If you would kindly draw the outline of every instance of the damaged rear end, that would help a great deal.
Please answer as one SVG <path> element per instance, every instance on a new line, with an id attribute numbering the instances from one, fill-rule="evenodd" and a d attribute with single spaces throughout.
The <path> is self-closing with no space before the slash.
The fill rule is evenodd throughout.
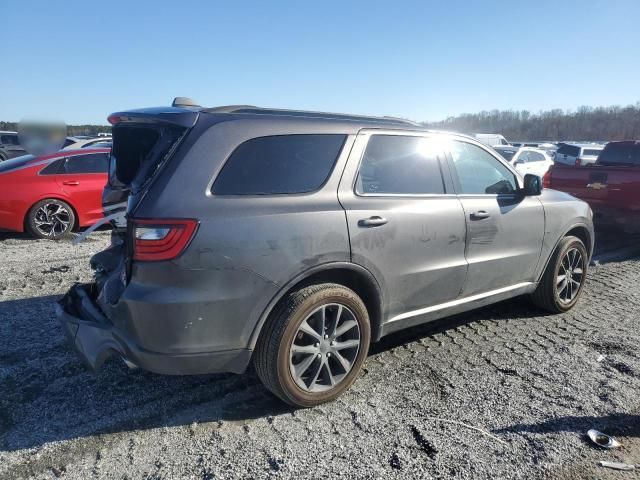
<path id="1" fill-rule="evenodd" d="M 130 111 L 112 114 L 108 119 L 112 123 L 113 143 L 108 183 L 103 194 L 104 213 L 112 225 L 111 246 L 91 258 L 91 266 L 94 271 L 94 282 L 86 284 L 75 284 L 56 306 L 58 317 L 70 342 L 86 365 L 96 371 L 106 359 L 113 355 L 119 356 L 130 366 L 138 366 L 157 373 L 180 374 L 215 370 L 215 365 L 226 371 L 243 371 L 250 358 L 227 366 L 229 359 L 222 355 L 212 359 L 171 348 L 158 330 L 145 335 L 136 319 L 149 317 L 144 305 L 156 305 L 166 302 L 170 311 L 172 298 L 153 299 L 153 287 L 146 290 L 145 277 L 137 283 L 131 281 L 134 262 L 168 262 L 180 256 L 197 231 L 198 222 L 192 219 L 136 218 L 136 212 L 150 188 L 173 162 L 179 162 L 184 153 L 179 151 L 198 120 L 199 113 L 196 109 L 171 107 Z M 154 349 L 148 346 L 162 346 Z"/>

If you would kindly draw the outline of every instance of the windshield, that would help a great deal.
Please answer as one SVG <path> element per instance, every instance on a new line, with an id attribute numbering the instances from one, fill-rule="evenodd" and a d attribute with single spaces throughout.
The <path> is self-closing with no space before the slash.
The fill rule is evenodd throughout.
<path id="1" fill-rule="evenodd" d="M 34 155 L 23 155 L 25 156 L 16 157 L 12 159 L 0 162 L 0 173 L 11 171 L 22 167 L 26 165 L 30 161 L 36 158 Z"/>

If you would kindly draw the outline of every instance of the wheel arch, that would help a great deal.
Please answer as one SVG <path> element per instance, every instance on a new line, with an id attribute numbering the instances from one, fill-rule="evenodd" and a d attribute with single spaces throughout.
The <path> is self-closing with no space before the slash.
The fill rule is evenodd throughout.
<path id="1" fill-rule="evenodd" d="M 381 331 L 383 305 L 382 291 L 375 277 L 366 269 L 359 265 L 348 262 L 333 262 L 313 267 L 300 274 L 283 286 L 269 303 L 259 318 L 250 339 L 249 348 L 253 350 L 256 344 L 265 324 L 271 313 L 284 298 L 291 292 L 310 285 L 320 283 L 336 283 L 351 289 L 361 298 L 365 305 L 369 314 L 371 325 L 371 337 L 372 343 L 380 339 Z"/>
<path id="2" fill-rule="evenodd" d="M 51 199 L 61 201 L 67 204 L 72 209 L 74 216 L 74 224 L 72 227 L 71 231 L 75 231 L 79 228 L 80 222 L 77 209 L 69 199 L 63 196 L 55 194 L 43 196 L 32 203 L 28 206 L 23 216 L 23 231 L 27 231 L 26 227 L 27 225 L 29 213 L 34 206 L 41 201 Z"/>
<path id="3" fill-rule="evenodd" d="M 593 253 L 594 241 L 593 230 L 588 227 L 586 223 L 576 223 L 564 229 L 564 234 L 559 235 L 544 264 L 544 266 L 538 275 L 538 282 L 542 278 L 554 253 L 557 249 L 562 239 L 568 236 L 575 236 L 581 240 L 584 243 L 589 255 L 589 262 Z"/>

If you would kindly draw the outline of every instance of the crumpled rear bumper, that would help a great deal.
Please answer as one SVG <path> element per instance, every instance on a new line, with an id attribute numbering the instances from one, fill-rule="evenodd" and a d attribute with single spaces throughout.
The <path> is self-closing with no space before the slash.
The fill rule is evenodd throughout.
<path id="1" fill-rule="evenodd" d="M 112 324 L 94 303 L 93 299 L 96 295 L 95 284 L 82 284 L 78 283 L 73 285 L 64 297 L 56 303 L 56 314 L 69 341 L 80 358 L 91 370 L 97 371 L 106 359 L 113 355 L 121 357 L 130 366 L 134 366 L 160 374 L 199 374 L 224 372 L 243 373 L 251 360 L 251 351 L 247 349 L 181 354 L 173 354 L 153 352 L 138 347 Z"/>

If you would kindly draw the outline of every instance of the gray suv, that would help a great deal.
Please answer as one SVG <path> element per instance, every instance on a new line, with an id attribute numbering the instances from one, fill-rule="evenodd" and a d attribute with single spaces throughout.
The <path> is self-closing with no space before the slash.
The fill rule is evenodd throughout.
<path id="1" fill-rule="evenodd" d="M 591 213 L 587 204 L 565 193 L 541 189 L 541 179 L 530 174 L 523 178 L 490 148 L 467 136 L 426 130 L 411 122 L 395 119 L 267 109 L 246 106 L 203 108 L 184 100 L 171 107 L 128 111 L 112 114 L 113 144 L 109 182 L 103 194 L 105 210 L 114 225 L 111 247 L 91 258 L 95 282 L 74 285 L 57 306 L 57 315 L 80 357 L 94 370 L 111 354 L 122 358 L 129 365 L 164 374 L 201 374 L 213 372 L 244 372 L 252 361 L 265 386 L 284 401 L 297 406 L 311 406 L 335 399 L 355 381 L 372 343 L 395 331 L 518 296 L 528 295 L 536 304 L 553 312 L 564 312 L 575 306 L 583 287 L 594 242 Z"/>

